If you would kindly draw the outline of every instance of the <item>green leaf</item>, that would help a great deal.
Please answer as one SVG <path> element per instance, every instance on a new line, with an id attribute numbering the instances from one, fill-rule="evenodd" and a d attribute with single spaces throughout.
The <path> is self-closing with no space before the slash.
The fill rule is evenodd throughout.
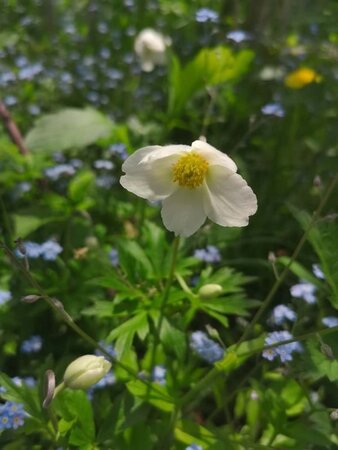
<path id="1" fill-rule="evenodd" d="M 92 108 L 81 109 L 71 108 L 67 108 L 55 113 L 46 115 L 38 119 L 33 129 L 31 129 L 25 139 L 25 144 L 32 152 L 41 151 L 49 153 L 57 151 L 62 151 L 73 148 L 83 148 L 98 141 L 99 139 L 107 136 L 112 132 L 114 124 L 106 116 Z"/>
<path id="2" fill-rule="evenodd" d="M 161 334 L 161 340 L 163 345 L 170 351 L 174 352 L 179 360 L 183 360 L 186 356 L 187 344 L 186 337 L 185 333 L 171 325 L 168 320 L 164 319 L 162 323 Z"/>
<path id="3" fill-rule="evenodd" d="M 255 54 L 250 50 L 242 50 L 235 54 L 230 48 L 223 46 L 219 46 L 214 48 L 204 48 L 184 67 L 181 66 L 179 60 L 173 56 L 169 74 L 169 114 L 173 117 L 178 117 L 190 99 L 199 91 L 208 86 L 214 86 L 229 81 L 236 81 L 247 69 Z"/>
<path id="4" fill-rule="evenodd" d="M 238 359 L 237 354 L 233 351 L 227 351 L 222 359 L 223 360 L 218 361 L 215 363 L 215 367 L 220 371 L 221 371 L 225 372 L 230 371 L 238 365 Z"/>
<path id="5" fill-rule="evenodd" d="M 116 339 L 115 345 L 115 349 L 119 357 L 122 358 L 128 351 L 131 347 L 134 337 L 136 333 L 144 337 L 146 329 L 147 333 L 149 326 L 147 318 L 147 314 L 145 311 L 141 311 L 133 317 L 125 322 L 123 324 L 116 328 L 108 335 L 107 340 L 108 342 Z"/>
<path id="6" fill-rule="evenodd" d="M 155 389 L 151 389 L 139 380 L 134 380 L 127 383 L 127 387 L 129 391 L 135 396 L 140 398 L 148 402 L 156 407 L 162 411 L 169 412 L 173 411 L 174 407 L 174 400 L 169 394 L 167 390 L 166 386 L 162 386 L 158 384 L 151 383 L 154 388 Z"/>
<path id="7" fill-rule="evenodd" d="M 129 280 L 133 280 L 135 281 L 140 278 L 153 279 L 154 277 L 154 272 L 153 267 L 148 257 L 145 252 L 142 248 L 136 241 L 128 240 L 124 240 L 119 243 L 118 249 L 120 265 L 128 276 Z"/>
<path id="8" fill-rule="evenodd" d="M 194 422 L 186 420 L 181 420 L 175 429 L 175 438 L 179 441 L 183 443 L 188 445 L 194 443 L 201 446 L 206 449 L 212 448 L 214 450 L 220 450 L 226 448 L 232 449 L 233 448 L 224 435 L 222 438 L 222 443 L 218 438 L 213 432 L 202 426 Z"/>
<path id="9" fill-rule="evenodd" d="M 41 217 L 37 214 L 33 216 L 29 215 L 23 215 L 17 214 L 12 216 L 14 221 L 15 227 L 15 235 L 24 238 L 45 224 L 54 220 L 54 217 L 43 215 L 45 216 Z"/>
<path id="10" fill-rule="evenodd" d="M 317 278 L 301 264 L 297 261 L 293 261 L 289 267 L 289 270 L 296 275 L 299 279 L 308 281 L 313 284 L 317 285 L 319 287 L 323 286 L 322 285 L 321 281 Z M 283 266 L 287 266 L 290 264 L 291 258 L 286 256 L 281 256 L 283 257 L 278 257 L 277 262 L 282 264 Z"/>
<path id="11" fill-rule="evenodd" d="M 95 437 L 95 428 L 92 408 L 89 400 L 85 392 L 82 391 L 66 390 L 59 394 L 53 402 L 56 411 L 61 415 L 65 422 L 74 423 L 70 430 L 69 443 L 82 449 L 93 448 L 89 445 L 94 443 Z M 67 427 L 66 423 L 65 423 L 65 427 Z"/>
<path id="12" fill-rule="evenodd" d="M 307 347 L 309 351 L 310 357 L 311 362 L 313 366 L 312 369 L 313 374 L 318 378 L 325 376 L 332 382 L 338 380 L 338 362 L 336 358 L 332 359 L 325 355 L 321 349 L 321 344 L 318 340 L 314 339 L 310 339 L 307 343 Z M 336 351 L 333 347 L 330 346 L 331 350 Z M 335 335 L 337 338 L 337 333 Z"/>
<path id="13" fill-rule="evenodd" d="M 68 189 L 68 194 L 70 199 L 75 203 L 79 203 L 83 201 L 86 197 L 88 195 L 88 191 L 92 184 L 94 180 L 94 174 L 90 171 L 84 171 L 79 173 L 70 181 Z"/>

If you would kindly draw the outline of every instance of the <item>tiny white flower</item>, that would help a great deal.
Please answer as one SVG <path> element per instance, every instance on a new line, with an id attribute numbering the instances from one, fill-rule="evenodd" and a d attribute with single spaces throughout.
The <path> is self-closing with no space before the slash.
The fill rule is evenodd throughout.
<path id="1" fill-rule="evenodd" d="M 125 189 L 141 197 L 151 201 L 162 200 L 162 209 L 161 214 L 165 227 L 176 234 L 188 237 L 197 231 L 204 223 L 207 217 L 214 222 L 222 226 L 233 226 L 240 227 L 248 225 L 248 218 L 257 211 L 257 200 L 255 195 L 244 179 L 236 173 L 237 167 L 233 160 L 223 153 L 205 142 L 198 140 L 189 145 L 150 146 L 139 149 L 124 162 L 122 170 L 127 174 L 121 177 L 120 182 Z"/>
<path id="2" fill-rule="evenodd" d="M 142 70 L 146 72 L 149 72 L 153 70 L 155 65 L 161 65 L 165 63 L 165 56 L 166 50 L 171 44 L 171 39 L 162 35 L 162 34 L 150 28 L 148 28 L 141 31 L 136 37 L 134 44 L 134 49 L 141 62 Z"/>

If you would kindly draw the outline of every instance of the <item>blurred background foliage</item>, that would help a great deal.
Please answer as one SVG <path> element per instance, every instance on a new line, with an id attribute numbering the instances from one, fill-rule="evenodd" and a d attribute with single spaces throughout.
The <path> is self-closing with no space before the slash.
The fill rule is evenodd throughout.
<path id="1" fill-rule="evenodd" d="M 275 279 L 267 255 L 272 251 L 285 264 L 309 219 L 321 199 L 329 178 L 338 172 L 338 59 L 337 2 L 320 0 L 193 1 L 173 0 L 59 0 L 0 0 L 0 97 L 20 129 L 29 153 L 23 156 L 9 138 L 4 122 L 0 122 L 0 207 L 2 239 L 12 248 L 16 238 L 42 243 L 50 238 L 58 240 L 64 251 L 50 263 L 41 257 L 31 261 L 31 271 L 49 295 L 60 298 L 71 315 L 91 334 L 100 340 L 110 335 L 122 357 L 136 370 L 138 355 L 144 355 L 143 370 L 150 362 L 143 345 L 154 321 L 163 279 L 168 269 L 169 236 L 161 227 L 159 208 L 122 191 L 118 183 L 124 157 L 144 145 L 175 143 L 189 144 L 203 134 L 210 143 L 231 156 L 258 197 L 259 209 L 246 229 L 225 229 L 209 224 L 183 246 L 179 273 L 189 281 L 200 275 L 195 291 L 207 280 L 222 284 L 228 296 L 228 305 L 197 304 L 179 288 L 174 293 L 170 311 L 176 322 L 167 324 L 167 347 L 175 354 L 171 341 L 180 342 L 179 350 L 188 351 L 182 330 L 205 325 L 222 326 L 222 338 L 229 346 L 240 336 L 249 316 Z M 43 374 L 43 366 L 64 366 L 65 361 L 88 349 L 39 301 L 31 307 L 18 301 L 21 296 L 31 292 L 17 271 L 10 268 L 7 257 L 0 255 L 0 287 L 12 292 L 13 307 L 0 310 L 1 367 L 9 375 Z M 300 261 L 279 291 L 276 303 L 289 302 L 289 287 L 300 277 L 314 281 L 308 267 L 320 260 L 329 288 L 319 284 L 324 301 L 319 316 L 331 313 L 337 307 L 338 271 L 334 250 L 337 246 L 337 189 L 326 206 L 326 218 L 311 235 Z M 134 51 L 135 36 L 148 26 L 171 38 L 167 64 L 144 73 Z M 304 399 L 291 382 L 283 386 L 278 376 L 267 372 L 276 387 L 266 394 L 265 404 L 275 406 L 270 415 L 269 406 L 259 412 L 270 425 L 286 405 L 291 390 Z M 256 422 L 258 413 L 244 407 L 253 387 L 263 395 L 264 388 L 255 382 L 233 399 L 234 421 Z M 210 244 L 219 247 L 223 259 L 214 272 L 192 256 L 195 249 Z M 37 359 L 18 354 L 20 342 L 33 334 L 42 335 L 48 342 Z M 296 89 L 287 84 L 287 75 L 300 68 L 313 70 L 313 79 Z M 305 307 L 304 314 L 310 316 L 305 326 L 319 322 L 318 318 Z M 324 397 L 333 407 L 338 397 L 328 389 Z M 295 412 L 287 411 L 282 420 L 284 429 Z M 306 425 L 292 431 L 298 440 Z M 134 320 L 127 331 L 121 327 L 125 320 Z M 185 389 L 189 382 L 179 379 L 177 383 Z M 264 330 L 264 322 L 256 328 L 257 335 Z M 119 256 L 117 264 L 111 253 L 113 248 Z M 238 379 L 234 375 L 229 384 L 233 387 Z M 179 310 L 184 310 L 184 318 L 176 317 Z M 252 439 L 260 433 L 252 428 Z M 322 370 L 319 379 L 332 368 Z M 83 399 L 74 400 L 82 408 Z M 147 323 L 143 311 L 151 318 Z M 221 266 L 231 266 L 223 272 Z"/>

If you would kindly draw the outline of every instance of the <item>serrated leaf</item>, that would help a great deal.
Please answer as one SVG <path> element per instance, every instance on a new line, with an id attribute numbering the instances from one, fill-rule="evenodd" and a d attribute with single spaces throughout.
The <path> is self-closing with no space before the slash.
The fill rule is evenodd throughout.
<path id="1" fill-rule="evenodd" d="M 65 390 L 52 402 L 57 412 L 62 416 L 65 421 L 74 423 L 70 432 L 69 443 L 81 447 L 81 449 L 90 448 L 89 445 L 94 443 L 95 435 L 95 428 L 92 408 L 89 400 L 85 392 L 72 390 Z"/>
<path id="2" fill-rule="evenodd" d="M 144 278 L 150 279 L 154 278 L 154 272 L 153 267 L 148 257 L 143 249 L 136 241 L 128 240 L 124 240 L 119 243 L 118 252 L 119 250 L 119 257 L 120 265 L 128 276 L 129 280 L 137 280 L 138 276 Z"/>
<path id="3" fill-rule="evenodd" d="M 161 332 L 161 341 L 164 346 L 169 350 L 175 353 L 178 359 L 181 360 L 185 358 L 187 347 L 186 335 L 180 330 L 171 325 L 168 320 L 164 319 L 162 323 Z"/>
<path id="4" fill-rule="evenodd" d="M 128 352 L 131 347 L 134 337 L 136 333 L 144 337 L 148 332 L 149 326 L 147 318 L 147 314 L 145 311 L 141 311 L 133 317 L 125 322 L 115 329 L 108 335 L 107 340 L 109 342 L 116 339 L 115 345 L 115 349 L 120 359 Z"/>
<path id="5" fill-rule="evenodd" d="M 25 139 L 25 143 L 29 150 L 33 152 L 42 151 L 47 153 L 51 153 L 57 151 L 62 151 L 73 148 L 82 148 L 87 146 L 96 142 L 101 138 L 106 137 L 112 132 L 114 124 L 111 120 L 101 113 L 94 109 L 90 108 L 83 109 L 69 108 L 52 114 L 45 115 L 38 119 L 33 129 L 30 130 Z"/>
<path id="6" fill-rule="evenodd" d="M 127 387 L 129 391 L 134 395 L 148 402 L 156 407 L 162 411 L 169 412 L 173 411 L 174 407 L 174 399 L 172 399 L 167 390 L 166 386 L 163 386 L 153 383 L 154 389 L 151 389 L 139 380 L 134 380 L 127 383 Z"/>

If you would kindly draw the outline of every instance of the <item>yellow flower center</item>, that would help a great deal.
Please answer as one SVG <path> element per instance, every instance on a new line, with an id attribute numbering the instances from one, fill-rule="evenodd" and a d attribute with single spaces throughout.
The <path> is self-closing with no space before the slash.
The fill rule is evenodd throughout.
<path id="1" fill-rule="evenodd" d="M 174 164 L 172 169 L 173 173 L 173 181 L 178 183 L 181 187 L 187 187 L 191 189 L 199 187 L 202 183 L 208 170 L 209 163 L 205 158 L 195 152 L 191 152 L 184 155 Z"/>

